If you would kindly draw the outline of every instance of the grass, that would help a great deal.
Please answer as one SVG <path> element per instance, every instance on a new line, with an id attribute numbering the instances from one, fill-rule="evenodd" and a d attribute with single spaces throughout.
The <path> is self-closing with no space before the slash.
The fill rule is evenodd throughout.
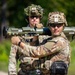
<path id="1" fill-rule="evenodd" d="M 69 70 L 68 75 L 75 75 L 75 62 L 73 63 L 71 63 L 69 67 Z"/>
<path id="2" fill-rule="evenodd" d="M 72 51 L 71 52 L 71 63 L 70 63 L 68 75 L 75 75 L 75 40 L 74 40 L 70 43 Z"/>
<path id="3" fill-rule="evenodd" d="M 7 72 L 8 70 L 8 62 L 4 61 L 0 61 L 0 71 L 2 71 Z"/>

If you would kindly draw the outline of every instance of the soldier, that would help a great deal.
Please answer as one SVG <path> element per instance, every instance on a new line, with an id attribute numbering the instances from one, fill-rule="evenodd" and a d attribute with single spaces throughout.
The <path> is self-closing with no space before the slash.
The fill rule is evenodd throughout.
<path id="1" fill-rule="evenodd" d="M 25 13 L 26 20 L 29 24 L 28 23 L 28 27 L 32 27 L 33 29 L 33 27 L 42 28 L 43 27 L 43 23 L 42 25 L 41 20 L 43 16 L 43 8 L 39 5 L 35 5 L 33 4 L 24 9 L 24 13 Z"/>
<path id="2" fill-rule="evenodd" d="M 43 8 L 40 5 L 34 5 L 34 4 L 31 4 L 31 5 L 24 9 L 25 16 L 26 20 L 29 24 L 27 25 L 27 27 L 31 27 L 32 29 L 33 27 L 35 28 L 36 27 L 36 28 L 42 28 L 43 27 L 43 24 L 41 23 L 42 17 L 43 17 Z M 26 57 L 26 56 L 24 56 L 18 53 L 18 52 L 14 52 L 14 50 L 13 51 L 12 50 L 10 51 L 10 56 L 9 56 L 9 68 L 8 71 L 9 71 L 9 75 L 16 75 L 17 74 L 16 72 L 18 72 L 16 71 L 16 64 L 18 63 L 15 61 L 19 59 L 21 64 L 20 65 L 22 65 L 22 63 L 25 63 L 25 65 L 27 69 L 34 60 L 37 60 L 38 58 L 34 58 L 34 57 Z M 38 42 L 38 40 L 37 40 L 37 43 L 35 44 L 35 42 L 31 42 L 31 41 L 34 41 L 35 39 L 38 38 L 38 36 L 34 36 L 34 40 L 31 38 L 30 37 L 24 37 L 24 40 L 23 40 L 23 37 L 19 37 L 22 41 L 25 42 L 27 45 L 37 45 Z M 19 69 L 19 74 L 22 75 L 24 73 Z M 15 46 L 13 46 L 13 49 Z M 14 55 L 12 54 L 14 52 Z M 12 49 L 12 48 L 11 48 Z M 20 66 L 21 67 L 21 66 Z M 24 75 L 25 75 L 25 74 Z"/>
<path id="3" fill-rule="evenodd" d="M 41 42 L 39 46 L 31 46 L 27 45 L 21 41 L 20 40 L 18 37 L 12 37 L 11 41 L 12 41 L 11 53 L 12 57 L 15 57 L 14 53 L 18 51 L 21 55 L 31 57 L 35 57 L 35 58 L 39 57 L 40 59 L 44 59 L 43 60 L 36 64 L 35 63 L 37 62 L 34 62 L 32 63 L 33 69 L 32 69 L 28 71 L 32 72 L 32 70 L 36 70 L 35 72 L 36 72 L 35 74 L 29 74 L 32 75 L 38 75 L 36 74 L 37 72 L 40 71 L 42 72 L 38 73 L 40 75 L 67 75 L 68 69 L 68 67 L 70 63 L 70 46 L 69 42 L 65 36 L 61 35 L 63 30 L 66 25 L 67 27 L 67 23 L 64 13 L 60 12 L 51 12 L 50 14 L 49 12 L 48 19 L 48 24 L 47 24 L 50 30 L 51 30 L 52 36 L 46 36 L 46 38 L 44 39 L 40 39 L 43 40 L 42 43 Z M 38 71 L 37 68 L 37 66 L 39 66 L 39 70 Z M 14 63 L 15 65 L 15 62 Z M 9 66 L 10 68 L 10 65 Z"/>
<path id="4" fill-rule="evenodd" d="M 24 9 L 25 17 L 25 18 L 28 23 L 27 27 L 36 28 L 43 28 L 43 24 L 41 23 L 43 15 L 44 11 L 43 13 L 44 9 L 39 5 L 37 5 L 31 4 L 31 5 Z M 38 39 L 36 43 L 36 44 L 35 43 L 35 42 L 32 43 L 31 41 L 35 41 L 35 39 L 39 38 L 37 37 L 39 36 L 34 36 L 34 40 L 32 40 L 31 38 L 30 45 L 35 45 L 39 44 L 38 43 Z M 27 40 L 25 40 L 26 42 L 30 40 L 25 39 Z M 28 38 L 28 37 L 27 36 L 27 38 Z M 30 37 L 29 36 L 29 38 L 30 38 Z M 30 43 L 28 43 L 28 44 L 29 44 Z"/>

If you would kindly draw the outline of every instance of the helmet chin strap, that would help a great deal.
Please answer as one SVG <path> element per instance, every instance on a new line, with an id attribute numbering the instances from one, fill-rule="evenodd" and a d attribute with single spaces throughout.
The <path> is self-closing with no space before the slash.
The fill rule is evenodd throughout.
<path id="1" fill-rule="evenodd" d="M 34 27 L 34 28 L 36 32 L 37 25 L 36 27 L 36 23 Z"/>

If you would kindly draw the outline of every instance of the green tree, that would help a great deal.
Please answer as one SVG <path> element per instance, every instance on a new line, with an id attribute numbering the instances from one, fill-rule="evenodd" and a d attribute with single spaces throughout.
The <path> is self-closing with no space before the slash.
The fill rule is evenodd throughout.
<path id="1" fill-rule="evenodd" d="M 74 16 L 75 10 L 74 12 L 75 5 L 74 7 L 75 1 L 75 0 L 70 1 L 72 0 L 34 0 L 36 1 L 32 0 L 7 0 L 7 7 L 8 11 L 7 16 L 9 17 L 7 17 L 9 22 L 9 26 L 13 26 L 18 27 L 26 26 L 27 25 L 27 21 L 26 23 L 24 13 L 24 8 L 31 4 L 35 4 L 40 5 L 44 8 L 44 13 L 43 22 L 45 26 L 47 22 L 47 17 L 49 12 L 56 11 L 60 11 L 65 13 L 68 23 L 69 26 L 75 26 L 74 24 L 75 22 Z"/>

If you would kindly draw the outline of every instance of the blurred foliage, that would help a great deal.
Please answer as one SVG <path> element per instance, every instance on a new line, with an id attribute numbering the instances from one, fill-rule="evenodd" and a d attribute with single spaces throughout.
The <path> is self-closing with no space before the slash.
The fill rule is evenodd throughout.
<path id="1" fill-rule="evenodd" d="M 1 42 L 0 45 L 0 61 L 6 61 L 7 63 L 8 59 L 10 50 L 10 45 L 11 47 L 10 41 L 6 40 L 5 40 Z"/>
<path id="2" fill-rule="evenodd" d="M 68 75 L 75 75 L 75 40 L 74 40 L 70 43 L 71 47 L 71 62 L 70 63 Z"/>
<path id="3" fill-rule="evenodd" d="M 33 4 L 41 5 L 44 9 L 44 16 L 42 21 L 45 26 L 47 22 L 47 17 L 49 12 L 54 11 L 60 11 L 65 13 L 69 26 L 75 26 L 75 18 L 74 20 L 75 16 L 74 18 L 75 12 L 74 8 L 75 10 L 75 5 L 74 7 L 75 3 L 75 0 L 70 1 L 72 0 L 46 0 L 48 1 L 44 0 L 34 0 L 36 1 L 30 0 L 6 0 L 7 6 L 7 12 L 6 13 L 9 25 L 10 26 L 20 27 L 25 26 L 27 25 L 27 21 L 26 23 L 24 13 L 24 7 L 25 9 L 28 5 Z M 1 0 L 0 0 L 0 4 L 1 4 Z M 0 7 L 1 9 L 1 5 Z"/>
<path id="4" fill-rule="evenodd" d="M 71 45 L 71 52 L 72 52 L 71 54 L 72 60 L 70 61 L 75 62 L 75 60 L 72 59 L 75 59 L 75 40 L 73 40 L 70 45 Z"/>
<path id="5" fill-rule="evenodd" d="M 4 40 L 0 42 L 0 70 L 5 71 L 7 72 L 8 70 L 8 63 L 10 50 L 11 45 L 10 40 Z"/>

